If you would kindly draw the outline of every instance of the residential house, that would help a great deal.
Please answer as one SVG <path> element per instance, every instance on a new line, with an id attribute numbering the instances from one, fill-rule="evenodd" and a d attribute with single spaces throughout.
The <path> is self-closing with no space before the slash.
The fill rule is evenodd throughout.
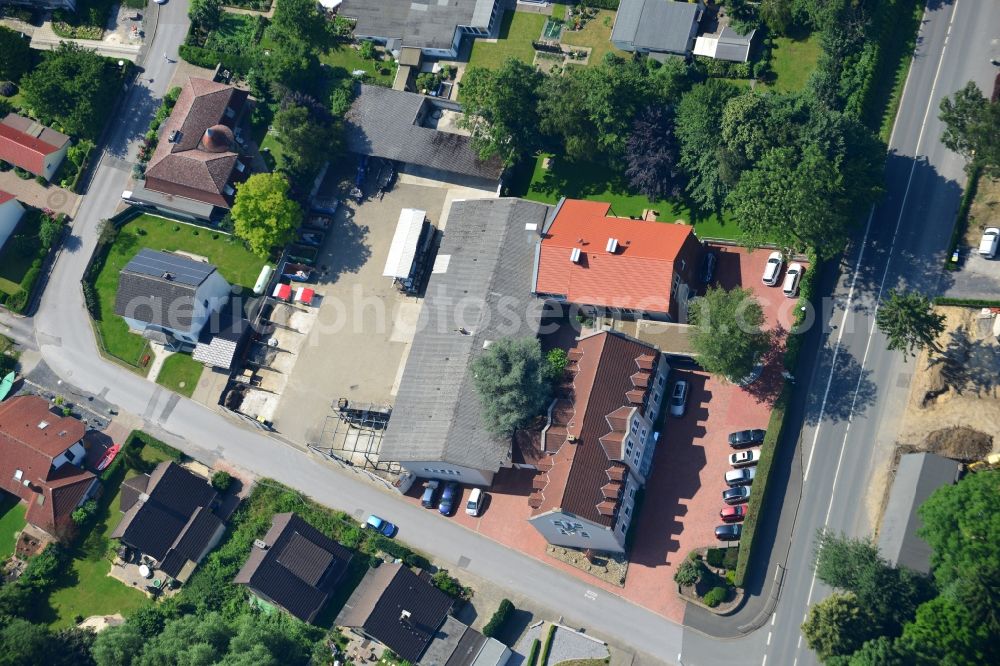
<path id="1" fill-rule="evenodd" d="M 47 400 L 36 396 L 17 396 L 0 403 L 0 489 L 15 495 L 27 504 L 26 518 L 27 522 L 56 537 L 62 537 L 64 529 L 71 525 L 72 512 L 84 502 L 96 494 L 99 484 L 94 474 L 84 468 L 86 453 L 82 441 L 87 429 L 79 419 L 54 414 Z"/>
<path id="2" fill-rule="evenodd" d="M 397 53 L 404 47 L 417 47 L 428 57 L 448 59 L 457 58 L 464 37 L 496 37 L 505 5 L 502 0 L 425 0 L 418 2 L 410 0 L 382 0 L 378 3 L 367 0 L 344 0 L 339 9 L 340 16 L 357 20 L 353 34 L 356 38 L 371 40 L 384 45 L 389 52 Z"/>
<path id="3" fill-rule="evenodd" d="M 934 491 L 943 486 L 953 484 L 958 480 L 962 468 L 959 462 L 931 453 L 922 452 L 902 455 L 895 474 L 877 542 L 880 553 L 894 566 L 904 566 L 923 575 L 931 572 L 931 547 L 917 534 L 922 525 L 918 510 Z"/>
<path id="4" fill-rule="evenodd" d="M 120 497 L 122 517 L 110 536 L 155 562 L 155 568 L 179 582 L 185 582 L 205 555 L 218 544 L 225 531 L 224 521 L 214 513 L 219 497 L 207 480 L 171 461 L 159 463 L 151 473 L 132 477 L 123 482 Z"/>
<path id="5" fill-rule="evenodd" d="M 424 572 L 418 575 L 400 562 L 370 569 L 344 606 L 335 622 L 337 626 L 345 627 L 357 634 L 380 643 L 408 662 L 425 666 L 504 666 L 512 654 L 508 648 L 494 639 L 487 638 L 450 615 L 455 600 L 434 586 Z"/>
<path id="6" fill-rule="evenodd" d="M 705 8 L 701 2 L 678 2 L 671 0 L 621 0 L 612 30 L 611 41 L 616 48 L 624 51 L 650 54 L 655 57 L 670 55 L 686 56 L 691 53 Z"/>
<path id="7" fill-rule="evenodd" d="M 726 24 L 721 30 L 711 34 L 699 35 L 695 42 L 693 54 L 720 60 L 745 63 L 749 60 L 751 51 L 757 34 L 756 29 L 745 35 L 740 34 Z"/>
<path id="8" fill-rule="evenodd" d="M 233 583 L 244 585 L 264 604 L 279 607 L 304 622 L 311 623 L 324 606 L 343 577 L 352 558 L 351 552 L 316 529 L 294 513 L 282 513 L 273 515 L 270 528 L 264 537 L 255 541 L 247 560 L 235 578 Z"/>
<path id="9" fill-rule="evenodd" d="M 356 154 L 383 158 L 399 162 L 404 170 L 423 176 L 496 192 L 499 188 L 503 165 L 497 157 L 481 160 L 472 145 L 471 136 L 457 124 L 463 112 L 457 103 L 384 87 L 361 84 L 357 95 L 345 117 L 345 132 L 347 149 Z"/>
<path id="10" fill-rule="evenodd" d="M 610 552 L 625 552 L 625 538 L 633 515 L 636 492 L 643 486 L 651 470 L 659 436 L 654 430 L 666 390 L 669 365 L 655 348 L 617 333 L 603 331 L 580 339 L 568 353 L 567 379 L 560 396 L 554 401 L 540 442 L 545 456 L 537 464 L 538 471 L 528 503 L 532 510 L 531 524 L 553 545 Z"/>
<path id="11" fill-rule="evenodd" d="M 192 347 L 197 344 L 203 328 L 212 316 L 228 303 L 231 287 L 212 264 L 194 260 L 182 255 L 143 248 L 121 271 L 115 305 L 115 313 L 123 317 L 131 329 L 164 344 L 181 347 Z"/>
<path id="12" fill-rule="evenodd" d="M 145 182 L 136 184 L 124 197 L 128 202 L 160 208 L 194 219 L 214 219 L 224 214 L 233 204 L 236 185 L 249 176 L 249 162 L 240 157 L 239 123 L 248 105 L 248 92 L 224 84 L 193 77 L 184 85 L 168 119 L 161 126 L 158 143 L 145 171 Z"/>
<path id="13" fill-rule="evenodd" d="M 70 142 L 69 137 L 34 120 L 10 112 L 0 123 L 0 159 L 47 180 L 52 179 L 66 155 Z"/>
<path id="14" fill-rule="evenodd" d="M 498 437 L 489 432 L 482 421 L 480 403 L 469 366 L 495 339 L 538 335 L 545 303 L 531 295 L 531 275 L 535 241 L 551 207 L 517 199 L 482 199 L 453 202 L 423 303 L 423 315 L 429 324 L 416 332 L 404 369 L 390 421 L 386 429 L 379 454 L 381 461 L 396 462 L 416 476 L 452 480 L 475 485 L 490 485 L 497 470 L 512 465 L 512 443 L 510 437 Z"/>
<path id="15" fill-rule="evenodd" d="M 686 307 L 702 254 L 702 248 L 689 225 L 622 218 L 613 215 L 609 203 L 563 199 L 543 229 L 540 237 L 532 292 L 554 301 L 579 306 L 587 313 L 608 314 L 622 318 L 642 318 L 685 322 Z"/>
<path id="16" fill-rule="evenodd" d="M 25 211 L 23 205 L 17 200 L 13 194 L 0 190 L 0 248 L 2 248 L 8 239 L 14 232 Z"/>

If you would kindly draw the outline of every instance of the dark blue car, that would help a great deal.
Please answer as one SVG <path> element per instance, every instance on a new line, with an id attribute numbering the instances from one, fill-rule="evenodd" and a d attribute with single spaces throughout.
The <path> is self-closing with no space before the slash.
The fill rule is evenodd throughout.
<path id="1" fill-rule="evenodd" d="M 441 514 L 449 517 L 453 512 L 460 496 L 460 490 L 459 485 L 455 482 L 447 482 L 442 493 L 438 509 Z"/>

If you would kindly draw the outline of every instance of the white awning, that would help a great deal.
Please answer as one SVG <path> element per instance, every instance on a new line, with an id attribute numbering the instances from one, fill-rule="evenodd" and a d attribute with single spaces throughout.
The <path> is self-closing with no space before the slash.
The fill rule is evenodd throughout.
<path id="1" fill-rule="evenodd" d="M 696 39 L 693 51 L 694 56 L 695 55 L 703 56 L 711 58 L 715 58 L 719 40 L 717 36 L 706 37 L 704 36 L 699 36 Z"/>
<path id="2" fill-rule="evenodd" d="M 401 211 L 394 236 L 391 243 L 383 274 L 383 276 L 401 279 L 409 278 L 417 250 L 426 214 L 423 210 L 406 208 Z"/>

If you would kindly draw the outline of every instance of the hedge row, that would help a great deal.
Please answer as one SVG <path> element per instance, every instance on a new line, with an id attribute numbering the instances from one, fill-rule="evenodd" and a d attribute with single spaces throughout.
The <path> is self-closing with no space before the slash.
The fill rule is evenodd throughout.
<path id="1" fill-rule="evenodd" d="M 611 10 L 617 11 L 619 8 L 620 0 L 581 0 L 580 4 L 586 7 Z"/>
<path id="2" fill-rule="evenodd" d="M 952 261 L 952 256 L 958 248 L 963 239 L 967 229 L 971 207 L 977 192 L 982 168 L 974 161 L 970 166 L 968 176 L 968 182 L 960 204 L 955 225 L 952 232 L 945 260 L 945 270 L 957 271 L 960 263 Z"/>
<path id="3" fill-rule="evenodd" d="M 487 637 L 493 638 L 500 630 L 504 624 L 509 618 L 516 608 L 510 600 L 505 598 L 500 603 L 498 608 L 483 629 L 482 633 Z"/>
<path id="4" fill-rule="evenodd" d="M 557 627 L 554 624 L 549 626 L 549 627 L 541 653 L 540 662 L 540 666 L 547 666 L 554 636 Z"/>
<path id="5" fill-rule="evenodd" d="M 961 298 L 937 297 L 933 300 L 935 305 L 950 306 L 957 306 L 983 308 L 1000 308 L 1000 300 L 973 299 Z"/>
<path id="6" fill-rule="evenodd" d="M 540 643 L 539 639 L 534 639 L 531 645 L 529 653 L 527 662 L 527 666 L 537 666 L 537 665 L 541 643 Z"/>
<path id="7" fill-rule="evenodd" d="M 182 59 L 198 67 L 213 69 L 220 64 L 225 68 L 244 76 L 255 64 L 252 58 L 225 53 L 221 53 L 202 47 L 185 44 L 179 46 L 179 54 Z"/>

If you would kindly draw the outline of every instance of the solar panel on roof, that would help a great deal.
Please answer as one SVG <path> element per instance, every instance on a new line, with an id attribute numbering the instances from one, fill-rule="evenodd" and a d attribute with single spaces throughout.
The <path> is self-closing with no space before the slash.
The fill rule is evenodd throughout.
<path id="1" fill-rule="evenodd" d="M 216 269 L 212 264 L 195 261 L 179 255 L 144 248 L 125 266 L 125 271 L 157 278 L 164 279 L 180 284 L 194 286 L 200 285 Z"/>

